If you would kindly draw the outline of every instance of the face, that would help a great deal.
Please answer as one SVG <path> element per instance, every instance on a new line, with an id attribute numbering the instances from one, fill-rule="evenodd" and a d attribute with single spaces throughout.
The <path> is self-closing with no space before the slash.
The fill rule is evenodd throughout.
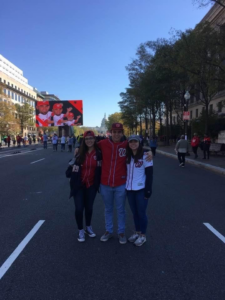
<path id="1" fill-rule="evenodd" d="M 62 108 L 56 108 L 58 109 L 54 109 L 54 114 L 56 115 L 60 115 L 62 112 Z"/>
<path id="2" fill-rule="evenodd" d="M 123 131 L 121 130 L 112 130 L 112 138 L 113 142 L 120 142 L 121 139 L 123 135 Z"/>
<path id="3" fill-rule="evenodd" d="M 95 138 L 91 136 L 87 136 L 84 138 L 86 146 L 89 148 L 93 147 L 95 140 Z"/>
<path id="4" fill-rule="evenodd" d="M 136 140 L 132 140 L 129 142 L 129 146 L 131 150 L 137 150 L 139 146 L 139 142 Z"/>
<path id="5" fill-rule="evenodd" d="M 39 112 L 42 114 L 47 114 L 48 110 L 49 112 L 49 107 L 51 106 L 48 105 L 42 105 L 38 107 Z"/>
<path id="6" fill-rule="evenodd" d="M 75 118 L 72 116 L 68 116 L 68 120 L 71 121 Z"/>

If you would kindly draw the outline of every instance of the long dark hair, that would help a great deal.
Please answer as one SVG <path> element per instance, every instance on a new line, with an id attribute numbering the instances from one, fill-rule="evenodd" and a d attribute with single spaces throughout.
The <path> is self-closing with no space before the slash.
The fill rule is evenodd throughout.
<path id="1" fill-rule="evenodd" d="M 83 138 L 82 142 L 77 155 L 76 162 L 80 164 L 84 164 L 83 163 L 85 159 L 86 153 L 87 153 L 89 148 L 87 146 L 85 142 L 85 138 Z M 93 146 L 95 150 L 95 151 L 99 149 L 97 145 L 96 140 L 95 141 Z"/>
<path id="2" fill-rule="evenodd" d="M 137 163 L 139 159 L 142 159 L 143 157 L 143 148 L 140 142 L 139 143 L 139 147 L 138 147 L 136 155 L 133 155 L 133 153 L 129 146 L 129 142 L 127 145 L 126 151 L 126 155 L 127 159 L 126 160 L 127 164 L 130 164 L 131 158 L 132 157 L 134 158 L 134 162 Z"/>

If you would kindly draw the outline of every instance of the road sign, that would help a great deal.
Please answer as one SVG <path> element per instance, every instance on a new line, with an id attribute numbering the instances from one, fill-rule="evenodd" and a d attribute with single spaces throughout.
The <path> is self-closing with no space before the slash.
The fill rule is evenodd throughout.
<path id="1" fill-rule="evenodd" d="M 188 111 L 184 111 L 183 114 L 183 120 L 190 120 L 190 112 Z"/>

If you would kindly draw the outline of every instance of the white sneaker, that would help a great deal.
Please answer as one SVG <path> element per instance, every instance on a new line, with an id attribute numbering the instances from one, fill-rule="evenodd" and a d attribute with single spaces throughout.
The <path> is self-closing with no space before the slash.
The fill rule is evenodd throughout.
<path id="1" fill-rule="evenodd" d="M 87 226 L 85 232 L 85 233 L 89 235 L 89 237 L 96 237 L 96 235 L 93 231 L 92 226 Z"/>
<path id="2" fill-rule="evenodd" d="M 133 243 L 138 239 L 139 235 L 138 233 L 134 231 L 133 235 L 127 240 L 132 243 Z"/>
<path id="3" fill-rule="evenodd" d="M 135 240 L 134 245 L 138 246 L 142 246 L 146 241 L 146 236 L 144 236 L 140 235 L 136 241 Z"/>
<path id="4" fill-rule="evenodd" d="M 79 229 L 79 234 L 78 238 L 77 238 L 79 242 L 85 242 L 85 234 L 84 229 L 80 230 Z"/>

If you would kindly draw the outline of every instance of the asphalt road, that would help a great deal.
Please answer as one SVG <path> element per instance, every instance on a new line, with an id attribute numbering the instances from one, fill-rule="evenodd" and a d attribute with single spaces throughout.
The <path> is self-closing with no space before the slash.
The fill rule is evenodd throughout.
<path id="1" fill-rule="evenodd" d="M 19 154 L 0 153 L 0 265 L 1 267 L 39 220 L 45 221 L 0 280 L 0 300 L 52 299 L 117 300 L 121 299 L 198 300 L 225 300 L 225 243 L 206 227 L 203 223 L 210 223 L 224 238 L 225 234 L 225 177 L 191 165 L 181 168 L 174 159 L 158 155 L 154 160 L 154 176 L 153 193 L 148 206 L 149 223 L 146 243 L 141 247 L 136 247 L 129 243 L 120 246 L 115 232 L 115 237 L 106 243 L 99 242 L 100 237 L 104 232 L 104 208 L 99 194 L 95 201 L 92 225 L 97 235 L 95 239 L 87 238 L 85 243 L 78 243 L 77 232 L 74 216 L 74 207 L 73 200 L 69 198 L 69 185 L 65 173 L 71 154 L 67 152 L 53 152 L 50 148 L 46 150 L 41 149 Z M 129 207 L 127 205 L 127 226 L 126 233 L 128 237 L 133 231 L 133 222 Z"/>

